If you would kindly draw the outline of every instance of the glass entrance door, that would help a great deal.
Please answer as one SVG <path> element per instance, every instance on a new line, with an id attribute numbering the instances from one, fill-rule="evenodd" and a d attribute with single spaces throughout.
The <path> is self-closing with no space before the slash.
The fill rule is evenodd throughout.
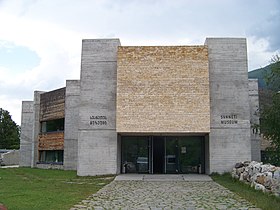
<path id="1" fill-rule="evenodd" d="M 152 173 L 157 174 L 172 174 L 180 172 L 178 167 L 179 165 L 178 146 L 178 139 L 174 137 L 154 136 L 152 138 L 152 159 L 150 163 L 153 167 Z"/>
<path id="2" fill-rule="evenodd" d="M 205 155 L 204 148 L 204 137 L 198 136 L 181 136 L 183 137 L 178 137 L 178 148 L 179 168 L 179 173 L 205 173 L 204 169 L 205 167 L 205 163 L 204 159 L 205 159 L 204 153 Z"/>
<path id="3" fill-rule="evenodd" d="M 205 165 L 204 140 L 204 136 L 122 136 L 121 140 L 122 144 L 122 173 L 150 173 L 155 174 L 196 173 L 205 173 Z"/>
<path id="4" fill-rule="evenodd" d="M 165 158 L 164 160 L 165 152 L 165 137 L 159 136 L 154 136 L 152 142 L 153 140 L 153 150 L 152 148 L 153 156 L 152 154 L 153 158 L 152 162 L 153 166 L 153 173 L 156 174 L 161 174 L 165 173 Z"/>
<path id="5" fill-rule="evenodd" d="M 205 173 L 204 167 L 205 169 L 204 142 L 204 136 L 152 136 L 151 141 L 152 153 L 150 163 L 152 170 L 150 170 L 150 173 L 157 173 L 174 174 L 178 173 L 182 174 L 191 173 Z"/>
<path id="6" fill-rule="evenodd" d="M 177 173 L 179 172 L 178 167 L 178 142 L 177 138 L 171 137 L 166 137 L 165 142 L 165 169 L 166 167 L 165 173 L 170 174 Z"/>
<path id="7" fill-rule="evenodd" d="M 122 173 L 149 173 L 149 137 L 145 136 L 126 136 L 122 137 Z"/>

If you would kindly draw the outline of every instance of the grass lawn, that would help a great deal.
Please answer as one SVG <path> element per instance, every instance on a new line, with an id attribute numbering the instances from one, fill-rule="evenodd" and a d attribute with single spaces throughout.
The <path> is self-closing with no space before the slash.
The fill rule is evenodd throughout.
<path id="1" fill-rule="evenodd" d="M 279 210 L 280 208 L 280 198 L 277 197 L 273 195 L 266 193 L 261 192 L 263 191 L 257 191 L 252 188 L 248 185 L 232 178 L 230 175 L 231 174 L 217 175 L 216 174 L 211 176 L 213 180 L 237 194 L 263 210 Z"/>
<path id="2" fill-rule="evenodd" d="M 76 176 L 76 171 L 50 170 L 23 168 L 12 168 L 4 169 L 0 168 L 0 203 L 4 204 L 9 210 L 29 210 L 34 209 L 39 210 L 48 209 L 53 209 L 57 210 L 68 209 L 90 195 L 98 191 L 102 187 L 112 181 L 114 177 L 102 176 L 104 177 L 80 177 Z"/>

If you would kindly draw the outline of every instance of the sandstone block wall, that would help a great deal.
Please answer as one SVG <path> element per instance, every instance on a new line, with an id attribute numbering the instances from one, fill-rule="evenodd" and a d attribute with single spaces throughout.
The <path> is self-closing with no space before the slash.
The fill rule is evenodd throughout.
<path id="1" fill-rule="evenodd" d="M 209 83 L 208 62 L 208 51 L 206 46 L 164 46 L 148 47 L 139 46 L 135 47 L 118 47 L 117 93 L 117 133 L 131 133 L 135 132 L 148 133 L 209 133 L 210 129 Z"/>

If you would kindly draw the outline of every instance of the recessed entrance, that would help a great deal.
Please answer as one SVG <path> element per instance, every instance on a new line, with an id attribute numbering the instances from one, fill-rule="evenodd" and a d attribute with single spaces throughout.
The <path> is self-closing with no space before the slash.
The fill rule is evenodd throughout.
<path id="1" fill-rule="evenodd" d="M 178 174 L 195 173 L 205 173 L 205 140 L 204 136 L 121 136 L 122 150 L 122 173 L 139 173 L 162 174 L 173 174 L 180 173 Z"/>

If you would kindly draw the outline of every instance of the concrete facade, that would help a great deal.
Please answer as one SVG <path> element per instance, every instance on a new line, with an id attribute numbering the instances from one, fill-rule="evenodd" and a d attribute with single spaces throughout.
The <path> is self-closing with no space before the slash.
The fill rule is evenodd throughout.
<path id="1" fill-rule="evenodd" d="M 31 167 L 35 167 L 37 166 L 37 162 L 39 159 L 38 143 L 38 139 L 40 132 L 41 128 L 40 121 L 40 94 L 45 93 L 42 91 L 35 91 L 34 93 L 33 112 L 33 125 L 32 132 L 33 130 L 32 137 L 32 144 Z"/>
<path id="2" fill-rule="evenodd" d="M 258 84 L 258 80 L 256 79 L 249 79 L 249 96 L 250 108 L 250 112 L 251 136 L 251 150 L 252 160 L 261 162 L 261 144 L 260 131 L 259 124 L 260 126 L 259 117 L 260 117 L 259 110 L 259 103 Z"/>
<path id="3" fill-rule="evenodd" d="M 20 152 L 19 165 L 23 167 L 31 166 L 32 158 L 32 150 L 33 130 L 33 122 L 34 124 L 33 116 L 34 118 L 33 111 L 33 101 L 23 101 L 22 104 L 22 110 L 21 125 L 20 144 Z"/>
<path id="4" fill-rule="evenodd" d="M 39 96 L 44 92 L 34 91 L 34 102 L 23 102 L 21 149 L 21 165 L 26 166 L 46 168 L 58 168 L 68 170 L 77 170 L 77 174 L 81 176 L 109 174 L 119 174 L 122 170 L 122 136 L 126 135 L 151 137 L 156 136 L 181 136 L 185 137 L 198 136 L 202 137 L 203 165 L 205 173 L 230 171 L 236 162 L 259 158 L 259 144 L 258 135 L 255 135 L 252 125 L 258 123 L 258 116 L 254 114 L 258 106 L 257 85 L 255 81 L 248 82 L 247 51 L 246 39 L 240 38 L 207 38 L 204 46 L 195 46 L 121 47 L 119 39 L 91 39 L 82 41 L 81 70 L 80 80 L 66 80 L 65 98 L 57 98 L 51 103 L 53 111 L 49 112 L 50 108 L 47 104 L 44 110 Z M 38 140 L 42 132 L 41 125 L 44 120 L 53 120 L 47 116 L 53 116 L 64 120 L 63 138 L 63 147 L 59 147 L 59 152 L 54 148 L 44 144 L 44 150 L 54 152 L 58 157 L 63 151 L 63 161 L 59 164 L 37 164 L 40 158 Z M 181 148 L 179 153 L 186 153 L 186 148 Z M 59 104 L 65 101 L 64 111 Z M 48 136 L 57 135 L 49 133 Z"/>
<path id="5" fill-rule="evenodd" d="M 19 154 L 19 150 L 12 150 L 8 151 L 2 154 L 0 152 L 0 166 L 2 165 L 4 166 L 19 165 L 19 158 L 20 160 Z"/>
<path id="6" fill-rule="evenodd" d="M 78 144 L 78 136 L 79 120 L 79 116 L 80 94 L 80 80 L 67 80 L 66 83 L 65 107 L 65 109 L 65 122 L 64 137 L 64 169 L 69 170 L 76 170 L 77 168 Z"/>
<path id="7" fill-rule="evenodd" d="M 248 76 L 246 39 L 238 38 L 207 38 L 205 43 L 208 48 L 209 67 L 210 87 L 210 102 L 211 118 L 209 140 L 209 153 L 210 168 L 209 173 L 216 172 L 223 172 L 230 171 L 235 163 L 244 160 L 251 160 L 250 122 L 250 112 L 248 90 Z"/>
<path id="8" fill-rule="evenodd" d="M 117 143 L 116 120 L 116 97 L 117 75 L 117 49 L 120 44 L 119 39 L 102 39 L 100 40 L 83 40 L 81 68 L 81 77 L 79 117 L 78 148 L 78 166 L 77 164 L 78 175 L 85 176 L 89 175 L 110 174 L 117 174 Z"/>

